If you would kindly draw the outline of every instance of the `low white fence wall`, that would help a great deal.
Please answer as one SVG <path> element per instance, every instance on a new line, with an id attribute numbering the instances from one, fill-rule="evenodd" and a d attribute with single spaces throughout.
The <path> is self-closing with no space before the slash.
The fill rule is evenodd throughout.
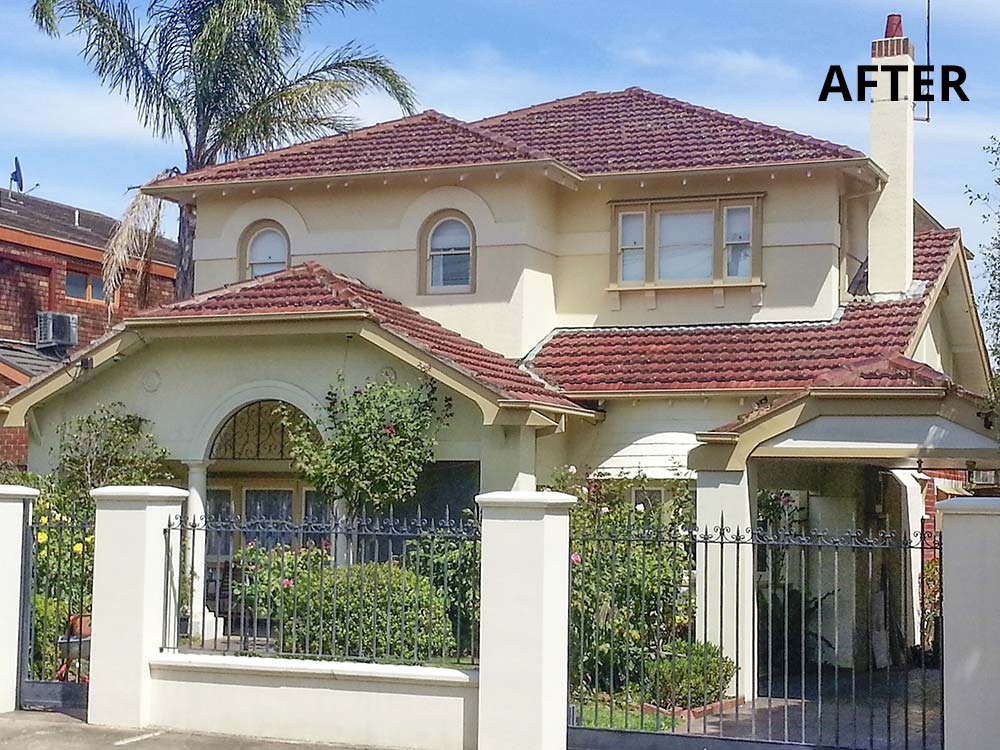
<path id="1" fill-rule="evenodd" d="M 479 683 L 479 672 L 432 667 L 345 663 L 287 659 L 183 654 L 164 654 L 148 661 L 151 674 L 149 725 L 193 731 L 345 744 L 366 747 L 418 748 L 422 750 L 468 750 L 477 747 Z"/>
<path id="2" fill-rule="evenodd" d="M 575 498 L 557 493 L 534 492 L 493 493 L 476 498 L 481 508 L 481 601 L 478 670 L 164 652 L 176 619 L 176 594 L 164 596 L 171 580 L 167 570 L 180 564 L 179 551 L 164 544 L 168 520 L 178 518 L 187 492 L 169 487 L 107 487 L 92 491 L 96 506 L 94 575 L 88 721 L 100 725 L 135 728 L 154 727 L 288 740 L 316 741 L 373 748 L 417 748 L 421 750 L 566 750 L 569 509 Z M 4 592 L 0 632 L 0 711 L 13 709 L 17 687 L 18 617 L 21 586 L 20 552 L 24 510 L 37 492 L 23 487 L 0 487 L 0 561 L 0 592 Z"/>

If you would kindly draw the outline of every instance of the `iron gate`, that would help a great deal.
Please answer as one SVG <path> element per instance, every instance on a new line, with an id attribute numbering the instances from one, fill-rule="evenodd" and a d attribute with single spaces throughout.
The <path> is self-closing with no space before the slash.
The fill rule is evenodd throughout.
<path id="1" fill-rule="evenodd" d="M 730 529 L 723 523 L 713 529 L 694 531 L 667 524 L 659 513 L 643 513 L 641 505 L 617 523 L 596 523 L 571 535 L 569 737 L 571 750 L 633 749 L 666 750 L 792 746 L 886 750 L 915 748 L 941 750 L 943 741 L 942 619 L 940 605 L 940 536 L 934 532 L 811 532 Z"/>
<path id="2" fill-rule="evenodd" d="M 91 626 L 90 620 L 93 580 L 93 522 L 69 518 L 54 512 L 38 510 L 33 518 L 26 516 L 24 523 L 22 586 L 18 704 L 20 709 L 84 709 L 87 704 Z"/>

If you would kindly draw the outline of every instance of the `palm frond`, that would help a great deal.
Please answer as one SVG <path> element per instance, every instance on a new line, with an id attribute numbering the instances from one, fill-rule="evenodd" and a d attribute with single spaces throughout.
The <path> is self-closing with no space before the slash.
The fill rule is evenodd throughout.
<path id="1" fill-rule="evenodd" d="M 110 319 L 117 306 L 118 292 L 123 283 L 130 264 L 135 268 L 137 274 L 141 274 L 159 236 L 163 204 L 162 199 L 137 190 L 120 221 L 116 226 L 105 247 L 102 270 L 105 298 L 108 302 L 108 315 Z M 168 177 L 171 172 L 166 170 L 155 177 L 153 181 Z"/>

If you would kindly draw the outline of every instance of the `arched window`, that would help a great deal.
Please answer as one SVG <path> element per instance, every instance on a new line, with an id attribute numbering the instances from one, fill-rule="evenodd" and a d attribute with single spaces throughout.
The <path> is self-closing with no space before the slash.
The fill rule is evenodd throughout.
<path id="1" fill-rule="evenodd" d="M 471 223 L 462 215 L 455 211 L 445 211 L 435 216 L 428 222 L 429 230 L 423 243 L 425 247 L 424 289 L 429 293 L 460 293 L 473 291 L 475 268 L 475 238 Z"/>
<path id="2" fill-rule="evenodd" d="M 252 230 L 246 242 L 245 260 L 245 267 L 247 271 L 247 278 L 252 278 L 284 270 L 288 267 L 289 257 L 289 241 L 287 235 L 277 224 L 268 223 Z"/>

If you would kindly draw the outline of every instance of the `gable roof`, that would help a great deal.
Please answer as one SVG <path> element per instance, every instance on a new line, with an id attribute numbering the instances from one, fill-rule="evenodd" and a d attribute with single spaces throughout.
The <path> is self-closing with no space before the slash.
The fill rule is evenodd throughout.
<path id="1" fill-rule="evenodd" d="M 383 329 L 400 337 L 482 384 L 504 399 L 523 401 L 579 411 L 580 407 L 519 367 L 517 363 L 466 338 L 354 278 L 331 271 L 313 261 L 287 270 L 201 294 L 187 300 L 140 312 L 135 318 L 186 318 L 356 311 L 361 313 Z"/>
<path id="2" fill-rule="evenodd" d="M 414 116 L 249 157 L 160 180 L 147 187 L 164 188 L 221 183 L 336 176 L 352 174 L 549 160 L 582 175 L 770 165 L 865 158 L 861 151 L 677 100 L 638 88 L 621 91 L 589 92 L 468 123 L 429 111 Z"/>
<path id="3" fill-rule="evenodd" d="M 103 252 L 108 240 L 118 223 L 116 219 L 100 213 L 48 200 L 37 196 L 0 189 L 0 226 L 27 233 L 80 245 Z M 151 259 L 172 265 L 177 261 L 178 244 L 161 236 L 157 240 Z"/>
<path id="4" fill-rule="evenodd" d="M 824 322 L 558 329 L 527 358 L 527 365 L 545 379 L 578 398 L 597 393 L 731 389 L 799 389 L 811 384 L 824 372 L 874 358 L 903 354 L 916 337 L 931 291 L 939 281 L 949 256 L 959 244 L 959 230 L 946 230 L 917 234 L 914 243 L 914 278 L 927 284 L 922 296 L 882 302 L 861 299 L 849 302 L 833 320 Z"/>

